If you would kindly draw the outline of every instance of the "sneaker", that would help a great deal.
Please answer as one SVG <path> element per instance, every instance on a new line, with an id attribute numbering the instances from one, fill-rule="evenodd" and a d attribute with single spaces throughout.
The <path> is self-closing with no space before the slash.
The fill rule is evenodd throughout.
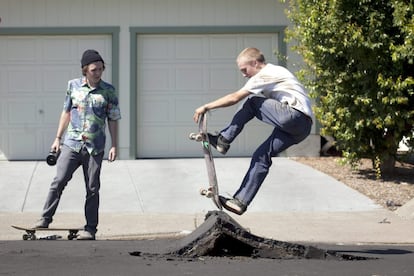
<path id="1" fill-rule="evenodd" d="M 42 218 L 43 219 L 39 219 L 34 225 L 33 228 L 48 228 L 48 227 L 50 223 L 46 220 Z"/>
<path id="2" fill-rule="evenodd" d="M 231 198 L 226 198 L 222 196 L 219 196 L 219 199 L 222 205 L 225 209 L 234 213 L 238 215 L 242 215 L 246 210 L 247 208 L 248 207 L 244 204 L 239 200 L 235 198 L 229 199 Z"/>
<path id="3" fill-rule="evenodd" d="M 94 234 L 90 232 L 85 230 L 86 231 L 82 231 L 77 237 L 77 240 L 95 240 L 95 234 Z"/>
<path id="4" fill-rule="evenodd" d="M 221 134 L 215 135 L 208 133 L 208 137 L 209 139 L 210 145 L 214 147 L 216 150 L 224 155 L 226 154 L 230 147 L 230 144 Z"/>

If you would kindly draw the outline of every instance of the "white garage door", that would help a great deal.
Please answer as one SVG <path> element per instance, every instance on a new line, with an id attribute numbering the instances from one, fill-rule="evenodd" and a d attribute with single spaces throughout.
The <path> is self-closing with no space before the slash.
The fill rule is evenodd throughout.
<path id="1" fill-rule="evenodd" d="M 106 35 L 86 36 L 74 36 L 0 36 L 0 116 L 0 154 L 3 153 L 8 160 L 31 160 L 44 159 L 48 152 L 55 136 L 59 117 L 62 110 L 68 80 L 81 76 L 80 65 L 80 60 L 83 50 L 93 48 L 99 51 L 107 64 L 104 79 L 111 81 L 111 37 Z"/>
<path id="2" fill-rule="evenodd" d="M 169 35 L 138 35 L 137 42 L 137 152 L 137 158 L 176 157 L 200 157 L 200 144 L 189 141 L 188 134 L 197 130 L 197 126 L 192 120 L 194 110 L 201 105 L 240 88 L 246 80 L 242 77 L 236 65 L 235 60 L 239 52 L 246 47 L 253 46 L 263 50 L 268 62 L 277 63 L 274 53 L 278 48 L 277 34 L 228 34 L 206 35 Z M 254 119 L 234 142 L 228 156 L 250 156 L 254 150 L 271 132 L 270 127 Z M 210 132 L 218 131 L 225 127 L 236 110 L 238 106 L 212 111 L 210 115 L 208 128 Z"/>

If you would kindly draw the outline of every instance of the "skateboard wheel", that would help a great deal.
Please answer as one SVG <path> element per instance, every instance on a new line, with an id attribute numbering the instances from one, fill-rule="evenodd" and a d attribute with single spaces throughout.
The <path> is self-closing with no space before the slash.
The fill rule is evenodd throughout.
<path id="1" fill-rule="evenodd" d="M 189 139 L 192 140 L 196 140 L 194 141 L 200 142 L 204 139 L 203 138 L 202 134 L 198 133 L 190 133 L 189 135 Z"/>
<path id="2" fill-rule="evenodd" d="M 25 234 L 24 233 L 22 237 L 24 241 L 25 240 L 28 240 L 29 239 L 29 235 Z"/>
<path id="3" fill-rule="evenodd" d="M 214 195 L 213 192 L 208 189 L 202 188 L 200 190 L 200 194 L 203 196 L 207 196 L 205 197 L 210 198 Z"/>
<path id="4" fill-rule="evenodd" d="M 203 136 L 200 134 L 196 134 L 195 139 L 195 141 L 200 142 L 203 140 Z"/>

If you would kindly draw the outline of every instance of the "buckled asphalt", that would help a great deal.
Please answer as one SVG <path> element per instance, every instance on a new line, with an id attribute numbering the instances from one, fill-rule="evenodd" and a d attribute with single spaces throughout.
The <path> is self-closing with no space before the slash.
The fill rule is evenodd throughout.
<path id="1" fill-rule="evenodd" d="M 376 204 L 370 199 L 329 176 L 291 159 L 283 157 L 273 158 L 273 165 L 264 183 L 246 213 L 241 216 L 230 214 L 236 221 L 256 235 L 291 242 L 350 244 L 414 244 L 414 201 L 410 202 L 395 211 L 391 211 Z M 204 158 L 192 159 L 164 159 L 118 160 L 111 163 L 104 161 L 101 176 L 100 207 L 100 219 L 97 236 L 97 240 L 150 238 L 187 235 L 204 222 L 204 217 L 208 211 L 217 210 L 212 201 L 199 194 L 199 189 L 207 186 L 207 175 Z M 20 240 L 23 232 L 13 229 L 10 225 L 32 226 L 39 217 L 51 182 L 56 172 L 56 167 L 50 167 L 43 161 L 0 161 L 0 240 Z M 63 193 L 60 204 L 51 227 L 77 227 L 85 225 L 83 210 L 85 196 L 82 169 L 79 168 Z M 220 191 L 224 195 L 232 195 L 238 187 L 249 165 L 250 158 L 216 158 L 215 162 Z"/>

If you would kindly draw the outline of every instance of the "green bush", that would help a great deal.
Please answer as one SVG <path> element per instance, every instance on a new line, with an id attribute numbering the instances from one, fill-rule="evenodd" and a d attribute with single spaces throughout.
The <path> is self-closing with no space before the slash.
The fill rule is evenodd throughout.
<path id="1" fill-rule="evenodd" d="M 287 32 L 288 40 L 294 44 L 294 50 L 302 55 L 305 65 L 299 73 L 299 77 L 304 82 L 312 97 L 316 98 L 315 115 L 322 126 L 321 134 L 334 136 L 337 142 L 337 147 L 343 152 L 343 156 L 352 164 L 356 164 L 360 158 L 370 158 L 376 168 L 392 169 L 399 143 L 403 137 L 407 137 L 412 147 L 414 115 L 414 84 L 413 73 L 414 45 L 414 21 L 412 1 L 394 0 L 334 0 L 330 1 L 308 0 L 291 0 L 286 12 L 293 25 Z"/>

